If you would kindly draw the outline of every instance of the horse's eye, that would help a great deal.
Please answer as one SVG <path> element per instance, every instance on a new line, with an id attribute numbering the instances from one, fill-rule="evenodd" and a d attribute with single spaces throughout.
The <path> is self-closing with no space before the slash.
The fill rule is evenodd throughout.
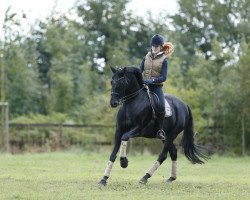
<path id="1" fill-rule="evenodd" d="M 113 80 L 111 80 L 110 82 L 111 86 L 113 84 Z"/>

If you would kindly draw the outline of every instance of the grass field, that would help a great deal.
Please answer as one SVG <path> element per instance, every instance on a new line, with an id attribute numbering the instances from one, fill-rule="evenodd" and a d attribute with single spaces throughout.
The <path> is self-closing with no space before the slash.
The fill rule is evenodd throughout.
<path id="1" fill-rule="evenodd" d="M 185 158 L 181 156 L 178 161 L 178 178 L 173 184 L 167 184 L 166 181 L 170 174 L 170 160 L 164 163 L 149 181 L 147 185 L 141 185 L 137 182 L 153 164 L 157 157 L 148 155 L 140 156 L 128 156 L 129 161 L 129 165 L 127 169 L 121 169 L 118 162 L 115 163 L 110 179 L 106 187 L 100 190 L 97 186 L 97 182 L 101 179 L 107 163 L 108 154 L 103 155 L 95 153 L 46 153 L 42 154 L 9 155 L 0 154 L 0 199 L 82 199 L 86 200 L 103 199 L 145 199 L 151 199 L 155 200 L 162 199 L 239 199 L 250 199 L 250 157 L 238 158 L 213 156 L 211 160 L 204 165 L 192 165 Z"/>

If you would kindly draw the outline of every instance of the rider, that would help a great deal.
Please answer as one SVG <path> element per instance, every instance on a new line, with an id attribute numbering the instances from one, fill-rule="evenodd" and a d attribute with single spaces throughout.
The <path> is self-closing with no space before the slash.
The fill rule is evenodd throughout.
<path id="1" fill-rule="evenodd" d="M 173 45 L 170 43 L 164 43 L 164 39 L 162 35 L 156 34 L 151 39 L 151 49 L 146 55 L 143 59 L 140 65 L 140 67 L 144 81 L 145 84 L 148 85 L 150 91 L 156 93 L 159 99 L 159 112 L 156 112 L 157 122 L 157 138 L 162 139 L 160 140 L 165 140 L 165 133 L 163 129 L 163 123 L 165 115 L 165 101 L 164 94 L 162 89 L 163 85 L 167 78 L 168 66 L 168 62 L 167 58 L 173 53 Z"/>

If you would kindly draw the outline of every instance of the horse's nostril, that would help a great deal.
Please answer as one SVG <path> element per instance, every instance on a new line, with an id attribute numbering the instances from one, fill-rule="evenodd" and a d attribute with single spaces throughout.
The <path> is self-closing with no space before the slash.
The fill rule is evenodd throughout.
<path id="1" fill-rule="evenodd" d="M 118 106 L 118 102 L 115 100 L 111 100 L 110 103 L 111 107 L 117 107 Z"/>

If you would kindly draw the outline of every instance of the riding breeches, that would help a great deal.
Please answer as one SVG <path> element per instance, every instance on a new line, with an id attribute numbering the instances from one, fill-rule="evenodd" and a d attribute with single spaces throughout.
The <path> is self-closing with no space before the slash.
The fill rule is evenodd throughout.
<path id="1" fill-rule="evenodd" d="M 155 93 L 155 95 L 156 93 L 159 99 L 159 112 L 165 112 L 165 101 L 164 94 L 162 88 L 162 86 L 160 85 L 149 85 L 149 89 L 150 91 Z"/>

